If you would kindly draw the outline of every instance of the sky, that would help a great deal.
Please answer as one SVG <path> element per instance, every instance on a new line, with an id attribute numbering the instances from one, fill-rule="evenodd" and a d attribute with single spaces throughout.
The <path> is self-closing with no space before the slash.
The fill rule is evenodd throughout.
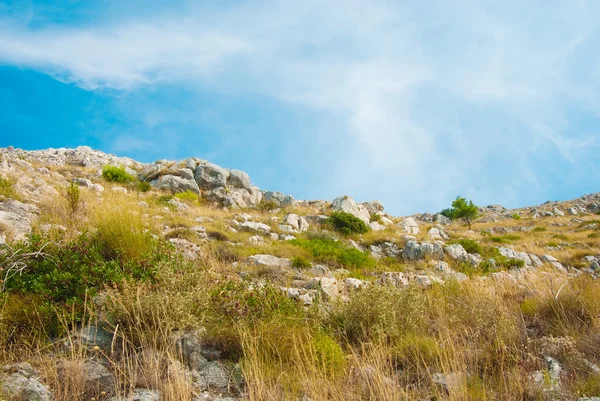
<path id="1" fill-rule="evenodd" d="M 443 209 L 459 194 L 481 205 L 494 204 L 515 207 L 539 204 L 547 200 L 566 200 L 600 190 L 600 28 L 597 23 L 600 2 L 593 0 L 542 1 L 433 0 L 417 1 L 347 0 L 197 1 L 107 0 L 0 0 L 0 145 L 31 149 L 86 146 L 142 161 L 199 157 L 227 168 L 245 170 L 260 189 L 282 191 L 300 199 L 331 199 L 344 194 L 361 201 L 380 200 L 396 216 Z"/>

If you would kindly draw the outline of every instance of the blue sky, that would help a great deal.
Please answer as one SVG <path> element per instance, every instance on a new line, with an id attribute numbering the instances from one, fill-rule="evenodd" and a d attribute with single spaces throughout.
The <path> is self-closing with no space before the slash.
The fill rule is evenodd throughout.
<path id="1" fill-rule="evenodd" d="M 439 210 L 460 194 L 482 205 L 494 203 L 515 207 L 575 197 L 600 190 L 600 33 L 595 19 L 600 13 L 600 1 L 424 1 L 336 0 L 210 1 L 68 0 L 58 1 L 0 0 L 0 146 L 11 145 L 27 149 L 84 145 L 149 162 L 161 158 L 180 159 L 191 155 L 248 172 L 258 187 L 290 193 L 301 199 L 330 199 L 346 193 L 361 201 L 380 199 L 394 215 Z"/>

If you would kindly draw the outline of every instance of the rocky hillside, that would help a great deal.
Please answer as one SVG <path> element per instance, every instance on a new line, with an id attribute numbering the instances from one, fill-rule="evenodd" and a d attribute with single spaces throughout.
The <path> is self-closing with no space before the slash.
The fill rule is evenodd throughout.
<path id="1" fill-rule="evenodd" d="M 330 201 L 295 200 L 292 196 L 255 187 L 244 171 L 230 170 L 200 159 L 143 163 L 86 148 L 28 151 L 10 148 L 0 149 L 0 346 L 4 347 L 0 385 L 6 399 L 39 400 L 272 400 L 523 399 L 581 400 L 600 395 L 600 282 L 600 194 L 513 210 L 497 205 L 481 207 L 472 227 L 434 212 L 402 217 L 388 215 L 380 201 L 358 203 L 346 195 Z"/>

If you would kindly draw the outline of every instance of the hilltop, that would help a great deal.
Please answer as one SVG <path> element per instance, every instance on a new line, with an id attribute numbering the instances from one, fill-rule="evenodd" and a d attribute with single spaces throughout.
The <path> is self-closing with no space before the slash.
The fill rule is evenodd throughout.
<path id="1" fill-rule="evenodd" d="M 9 147 L 0 150 L 0 343 L 2 347 L 0 385 L 5 397 L 27 400 L 298 400 L 515 399 L 582 400 L 600 396 L 600 281 L 600 193 L 513 210 L 497 205 L 481 206 L 472 227 L 433 211 L 411 216 L 391 216 L 378 200 L 360 203 L 345 195 L 332 200 L 297 200 L 289 195 L 256 187 L 246 172 L 228 169 L 198 158 L 144 163 L 87 148 L 28 151 Z"/>

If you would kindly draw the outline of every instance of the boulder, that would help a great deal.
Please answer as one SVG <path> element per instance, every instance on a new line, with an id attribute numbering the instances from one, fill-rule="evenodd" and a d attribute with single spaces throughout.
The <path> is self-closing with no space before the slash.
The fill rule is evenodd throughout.
<path id="1" fill-rule="evenodd" d="M 236 188 L 244 189 L 250 192 L 252 191 L 252 187 L 250 182 L 250 178 L 248 174 L 242 171 L 238 170 L 231 170 L 230 175 L 228 180 L 228 184 L 233 187 Z"/>
<path id="2" fill-rule="evenodd" d="M 287 214 L 284 219 L 284 223 L 292 227 L 294 231 L 300 232 L 304 232 L 308 230 L 309 229 L 309 225 L 305 218 L 301 216 L 299 216 L 295 214 Z"/>
<path id="3" fill-rule="evenodd" d="M 433 227 L 428 231 L 428 235 L 430 239 L 435 240 L 445 241 L 449 239 L 449 235 L 440 227 Z"/>
<path id="4" fill-rule="evenodd" d="M 36 371 L 26 362 L 9 365 L 4 366 L 0 374 L 0 391 L 12 399 L 24 401 L 51 401 L 53 397 L 48 388 L 40 380 Z"/>
<path id="5" fill-rule="evenodd" d="M 408 217 L 400 222 L 398 225 L 404 232 L 410 235 L 418 235 L 420 231 L 419 227 L 415 219 L 411 217 Z"/>
<path id="6" fill-rule="evenodd" d="M 377 200 L 372 200 L 374 201 L 367 202 L 362 204 L 372 216 L 379 212 L 383 212 L 384 211 L 384 207 L 382 203 L 381 202 Z"/>
<path id="7" fill-rule="evenodd" d="M 377 282 L 378 284 L 385 285 L 389 285 L 400 288 L 408 286 L 409 282 L 408 278 L 405 273 L 399 272 L 383 272 Z"/>
<path id="8" fill-rule="evenodd" d="M 255 232 L 263 234 L 269 234 L 271 231 L 271 227 L 263 223 L 248 221 L 247 221 L 240 224 L 239 227 L 240 230 L 245 231 Z"/>
<path id="9" fill-rule="evenodd" d="M 468 255 L 464 248 L 459 244 L 453 244 L 445 247 L 445 250 L 449 257 L 457 261 L 464 262 L 462 261 L 467 261 Z"/>
<path id="10" fill-rule="evenodd" d="M 194 175 L 195 180 L 200 188 L 205 189 L 211 189 L 219 187 L 225 187 L 227 184 L 227 180 L 230 174 L 229 171 L 219 166 L 208 162 L 206 162 L 197 166 Z"/>
<path id="11" fill-rule="evenodd" d="M 332 201 L 332 207 L 334 211 L 340 211 L 348 213 L 353 215 L 361 220 L 367 224 L 369 224 L 370 220 L 370 215 L 366 207 L 362 205 L 357 204 L 351 197 L 347 196 L 343 196 L 337 198 Z"/>
<path id="12" fill-rule="evenodd" d="M 245 262 L 251 265 L 274 267 L 291 267 L 291 260 L 286 258 L 279 258 L 275 256 L 271 255 L 262 254 L 259 254 L 248 257 Z"/>
<path id="13" fill-rule="evenodd" d="M 319 290 L 324 297 L 329 300 L 335 299 L 339 296 L 340 292 L 340 287 L 337 280 L 338 279 L 326 277 L 316 277 L 311 280 L 307 288 L 315 289 Z"/>
<path id="14" fill-rule="evenodd" d="M 284 207 L 291 206 L 294 202 L 294 198 L 290 195 L 286 195 L 280 192 L 267 191 L 263 193 L 263 200 L 267 202 L 272 202 L 278 207 Z"/>
<path id="15" fill-rule="evenodd" d="M 192 176 L 191 178 L 185 178 L 180 176 L 172 175 L 164 175 L 150 182 L 151 186 L 158 189 L 170 191 L 172 193 L 177 193 L 189 191 L 193 192 L 199 195 L 200 191 L 198 185 Z M 190 175 L 192 174 L 190 169 L 183 169 L 189 171 Z"/>

